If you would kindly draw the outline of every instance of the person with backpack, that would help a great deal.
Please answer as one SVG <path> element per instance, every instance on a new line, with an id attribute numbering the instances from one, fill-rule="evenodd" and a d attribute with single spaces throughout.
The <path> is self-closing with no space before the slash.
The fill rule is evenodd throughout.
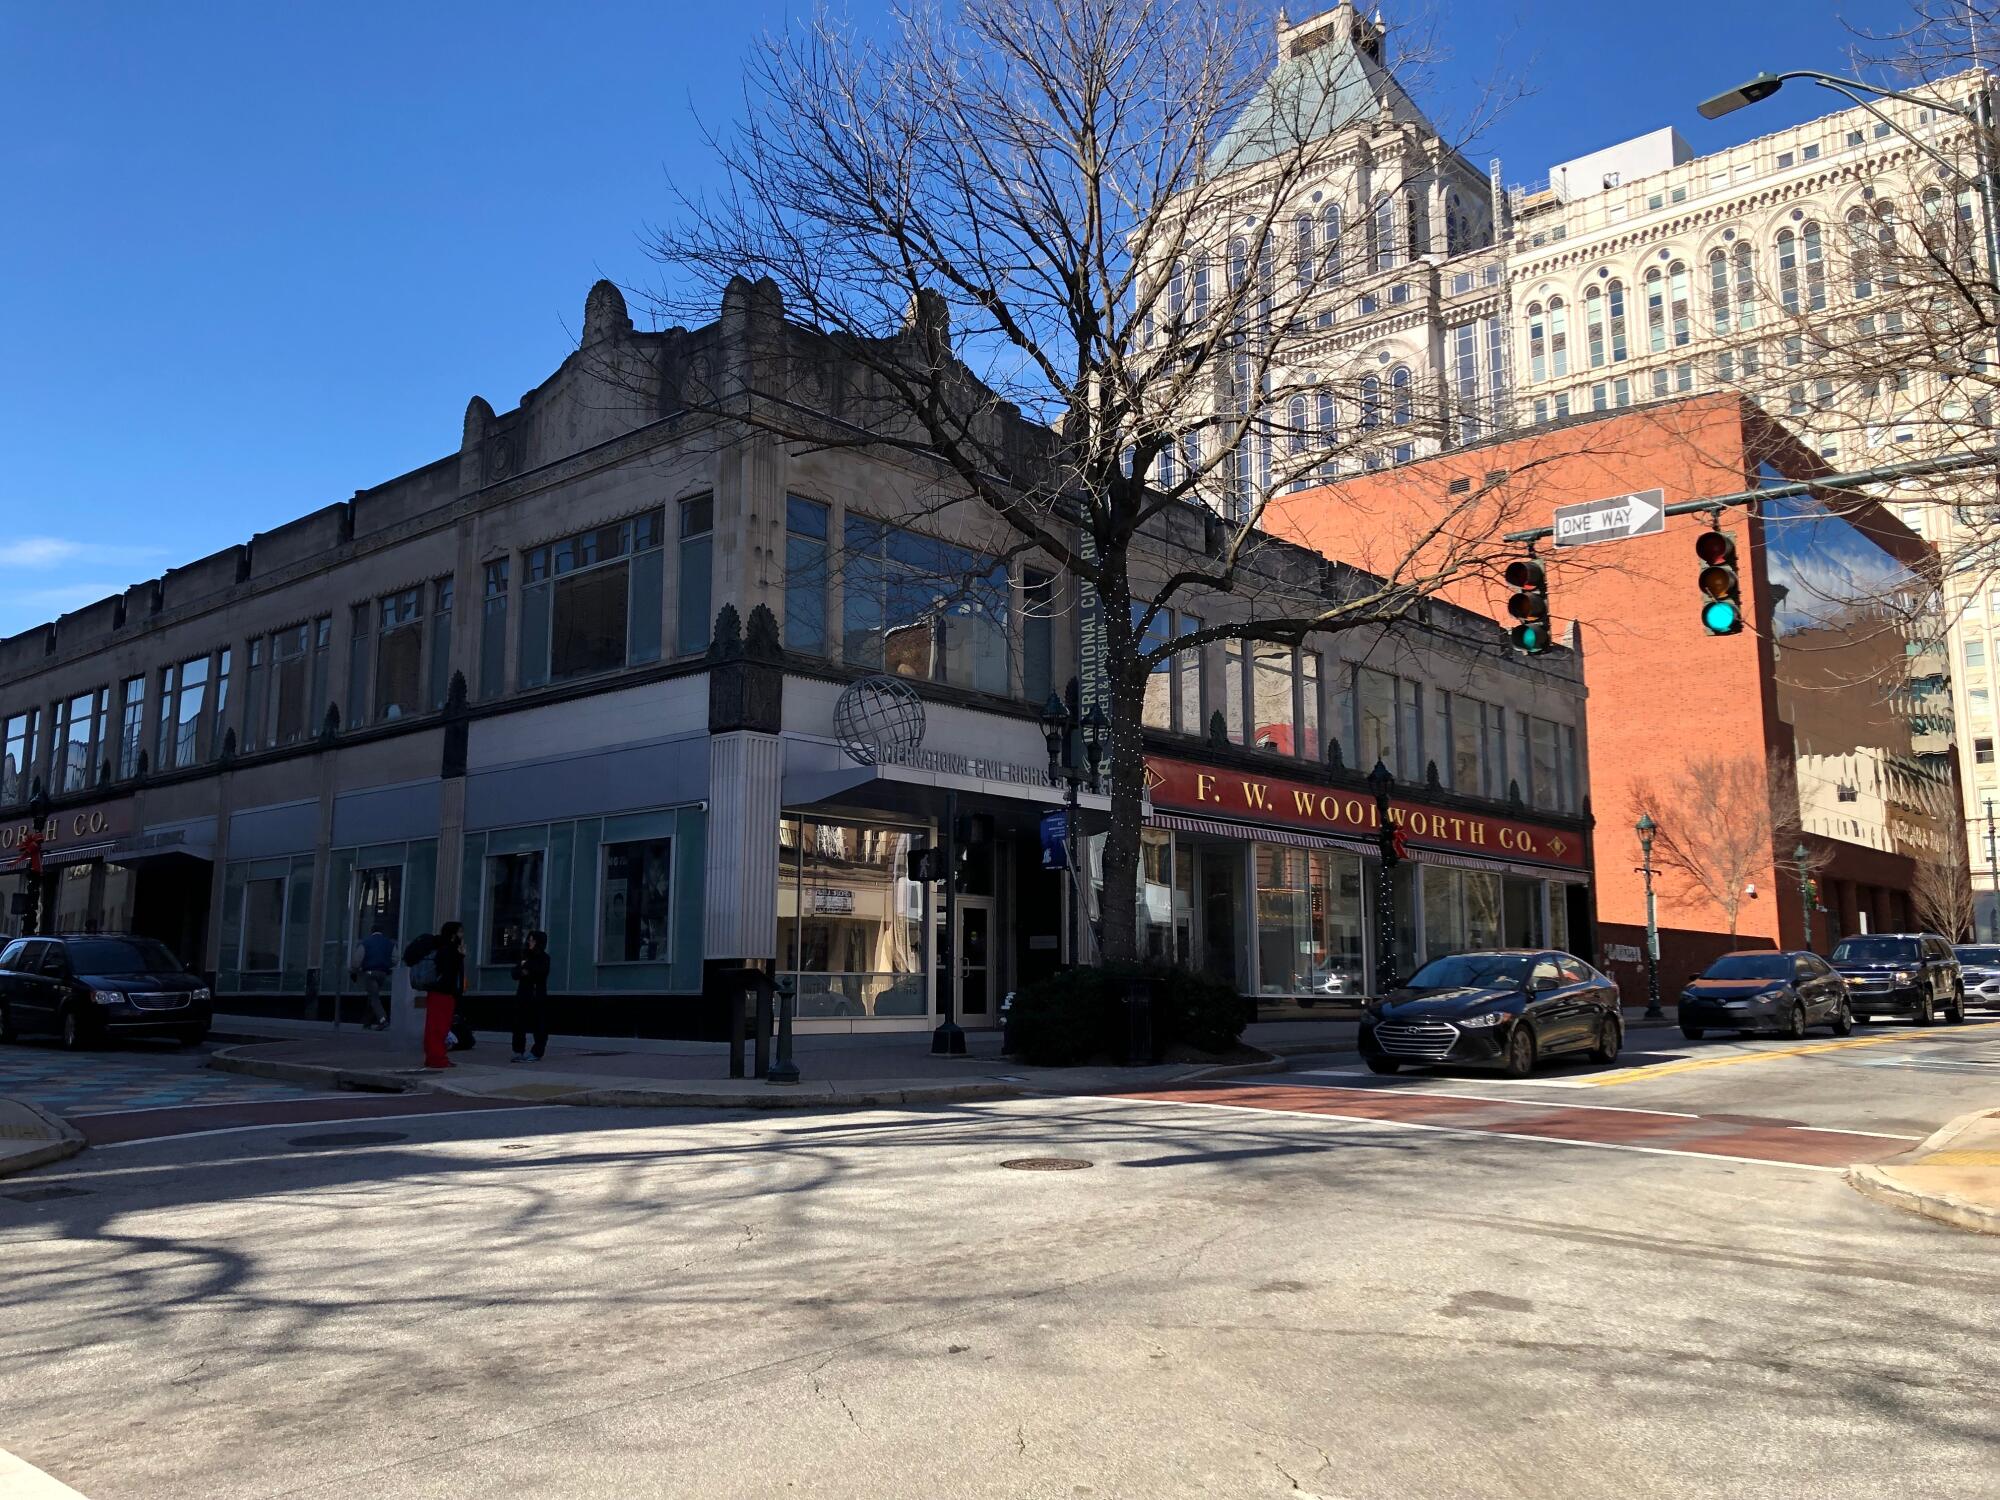
<path id="1" fill-rule="evenodd" d="M 422 993 L 425 1015 L 423 1042 L 425 1070 L 437 1070 L 453 1066 L 447 1051 L 455 1009 L 464 992 L 465 954 L 462 923 L 453 921 L 445 923 L 437 934 L 417 938 L 404 953 L 413 992 Z"/>
<path id="2" fill-rule="evenodd" d="M 517 985 L 513 1037 L 513 1062 L 541 1061 L 545 1055 L 548 1038 L 546 1003 L 551 962 L 547 949 L 547 934 L 536 929 L 528 934 L 520 957 L 511 970 Z M 528 1034 L 532 1031 L 534 1040 L 533 1053 L 527 1050 Z"/>
<path id="3" fill-rule="evenodd" d="M 395 964 L 394 945 L 379 921 L 372 925 L 370 932 L 357 946 L 351 964 L 351 973 L 363 982 L 371 1019 L 364 1024 L 366 1030 L 386 1030 L 389 1022 L 386 994 L 389 988 Z"/>

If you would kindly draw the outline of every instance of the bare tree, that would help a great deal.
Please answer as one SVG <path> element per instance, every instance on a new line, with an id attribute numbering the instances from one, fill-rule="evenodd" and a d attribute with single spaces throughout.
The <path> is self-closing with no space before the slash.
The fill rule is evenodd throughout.
<path id="1" fill-rule="evenodd" d="M 1692 760 L 1660 778 L 1634 779 L 1630 791 L 1634 806 L 1655 820 L 1654 860 L 1661 873 L 1679 882 L 1686 905 L 1711 905 L 1723 916 L 1732 941 L 1737 935 L 1743 906 L 1758 881 L 1780 873 L 1796 878 L 1801 872 L 1793 850 L 1803 841 L 1795 774 L 1789 759 L 1744 755 L 1733 757 L 1710 756 Z M 1807 845 L 1806 878 L 1826 865 L 1829 855 L 1816 845 Z"/>
<path id="2" fill-rule="evenodd" d="M 933 468 L 939 508 L 975 506 L 992 521 L 997 555 L 1032 554 L 1053 564 L 1096 610 L 1103 637 L 1111 822 L 1104 862 L 1103 950 L 1113 959 L 1133 957 L 1143 764 L 1140 712 L 1148 675 L 1179 653 L 1221 639 L 1297 644 L 1310 635 L 1408 621 L 1424 600 L 1499 569 L 1500 535 L 1530 501 L 1517 468 L 1502 503 L 1483 485 L 1451 498 L 1369 574 L 1334 569 L 1315 593 L 1264 559 L 1263 507 L 1292 484 L 1439 443 L 1467 419 L 1433 389 L 1392 385 L 1340 343 L 1351 317 L 1388 298 L 1395 266 L 1424 251 L 1403 193 L 1458 162 L 1440 144 L 1375 171 L 1362 223 L 1301 242 L 1294 227 L 1322 188 L 1349 182 L 1354 163 L 1340 126 L 1392 132 L 1418 118 L 1408 96 L 1365 46 L 1298 48 L 1274 73 L 1269 12 L 1260 6 L 1157 0 L 910 0 L 867 37 L 821 14 L 766 44 L 749 66 L 744 124 L 711 138 L 725 183 L 716 193 L 678 193 L 675 219 L 652 246 L 670 279 L 655 304 L 664 321 L 691 322 L 727 288 L 751 281 L 869 374 L 833 424 L 782 389 L 717 394 L 717 408 L 811 444 L 849 443 Z"/>
<path id="3" fill-rule="evenodd" d="M 1927 852 L 1917 858 L 1911 894 L 1916 916 L 1926 929 L 1943 935 L 1955 943 L 1974 937 L 1975 900 L 1970 871 L 1962 845 L 1939 852 Z"/>

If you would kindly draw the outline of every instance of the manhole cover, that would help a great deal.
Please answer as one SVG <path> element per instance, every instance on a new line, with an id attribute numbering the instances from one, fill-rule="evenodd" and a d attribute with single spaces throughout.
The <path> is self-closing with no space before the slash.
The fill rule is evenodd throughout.
<path id="1" fill-rule="evenodd" d="M 63 1185 L 50 1185 L 19 1190 L 0 1195 L 19 1202 L 35 1202 L 87 1195 L 89 1190 Z"/>
<path id="2" fill-rule="evenodd" d="M 290 1138 L 288 1144 L 297 1147 L 353 1147 L 372 1146 L 399 1142 L 408 1138 L 406 1133 L 390 1131 L 350 1131 L 335 1132 Z"/>
<path id="3" fill-rule="evenodd" d="M 1047 1172 L 1081 1170 L 1091 1167 L 1094 1163 L 1083 1159 L 1055 1157 L 1033 1157 L 1007 1160 L 1000 1163 L 1002 1168 L 1020 1171 Z"/>

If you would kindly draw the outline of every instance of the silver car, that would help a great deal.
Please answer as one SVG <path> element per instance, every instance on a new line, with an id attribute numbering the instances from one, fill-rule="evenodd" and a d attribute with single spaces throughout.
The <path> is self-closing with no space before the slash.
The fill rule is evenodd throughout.
<path id="1" fill-rule="evenodd" d="M 1954 952 L 1960 963 L 1967 1003 L 2000 1008 L 2000 945 L 1966 944 L 1954 946 Z"/>

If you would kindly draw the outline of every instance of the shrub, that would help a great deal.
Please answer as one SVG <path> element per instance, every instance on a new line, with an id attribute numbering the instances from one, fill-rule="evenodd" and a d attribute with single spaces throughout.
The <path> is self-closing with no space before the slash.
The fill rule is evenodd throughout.
<path id="1" fill-rule="evenodd" d="M 1230 984 L 1190 970 L 1160 966 L 1108 965 L 1067 970 L 1017 991 L 1009 1016 L 1012 1052 L 1024 1061 L 1039 1066 L 1073 1066 L 1097 1060 L 1124 1062 L 1128 1050 L 1130 1021 L 1125 1001 L 1134 979 L 1147 982 L 1153 991 L 1153 1059 L 1179 1043 L 1208 1052 L 1225 1052 L 1235 1043 L 1249 1017 L 1249 1009 Z"/>

